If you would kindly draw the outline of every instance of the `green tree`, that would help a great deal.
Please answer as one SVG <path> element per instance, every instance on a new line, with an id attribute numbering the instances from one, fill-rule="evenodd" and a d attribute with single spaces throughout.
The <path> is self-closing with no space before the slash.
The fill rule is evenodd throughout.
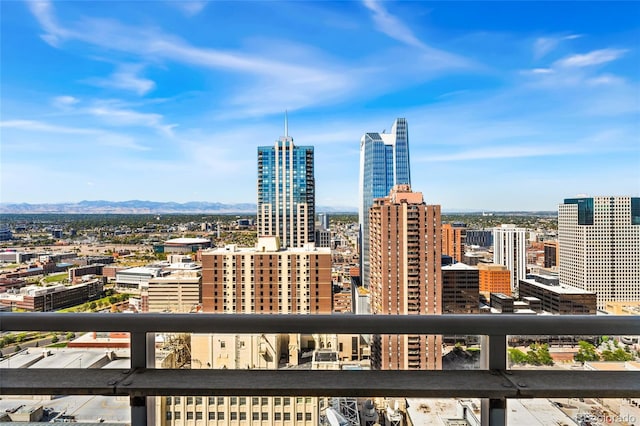
<path id="1" fill-rule="evenodd" d="M 92 301 L 89 305 L 89 309 L 91 310 L 95 310 L 97 306 L 97 303 L 94 301 Z"/>
<path id="2" fill-rule="evenodd" d="M 527 363 L 528 358 L 526 354 L 520 350 L 515 348 L 509 348 L 508 350 L 509 360 L 512 365 L 519 364 L 523 364 Z"/>
<path id="3" fill-rule="evenodd" d="M 68 332 L 66 335 L 66 339 L 69 340 L 73 340 L 71 339 L 75 338 L 75 333 L 71 332 Z"/>
<path id="4" fill-rule="evenodd" d="M 527 363 L 535 365 L 552 365 L 554 364 L 553 360 L 550 355 L 547 344 L 532 343 L 527 352 Z"/>
<path id="5" fill-rule="evenodd" d="M 58 336 L 56 335 L 54 335 L 51 340 L 51 343 L 57 343 L 59 340 Z"/>
<path id="6" fill-rule="evenodd" d="M 623 349 L 619 347 L 613 351 L 607 350 L 602 351 L 602 359 L 605 361 L 629 361 L 633 360 L 633 355 L 627 352 Z"/>
<path id="7" fill-rule="evenodd" d="M 595 346 L 585 341 L 579 341 L 578 343 L 579 347 L 578 351 L 574 357 L 574 360 L 582 363 L 590 361 L 599 361 L 600 357 L 596 351 Z"/>

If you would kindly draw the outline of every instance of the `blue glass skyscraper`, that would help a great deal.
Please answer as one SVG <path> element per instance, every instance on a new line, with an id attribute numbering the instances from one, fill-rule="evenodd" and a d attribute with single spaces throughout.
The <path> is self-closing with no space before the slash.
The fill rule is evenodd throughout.
<path id="1" fill-rule="evenodd" d="M 278 236 L 283 247 L 301 247 L 306 243 L 315 241 L 315 190 L 314 167 L 314 148 L 310 146 L 294 146 L 293 138 L 288 135 L 288 129 L 285 119 L 285 135 L 276 141 L 274 146 L 258 146 L 257 223 L 258 236 Z"/>
<path id="2" fill-rule="evenodd" d="M 360 191 L 359 202 L 359 214 L 361 249 L 361 279 L 364 286 L 368 287 L 369 283 L 369 211 L 374 199 L 387 196 L 394 185 L 405 184 L 411 185 L 407 120 L 399 117 L 394 123 L 390 133 L 366 133 L 362 136 L 360 144 L 360 162 L 359 187 Z"/>

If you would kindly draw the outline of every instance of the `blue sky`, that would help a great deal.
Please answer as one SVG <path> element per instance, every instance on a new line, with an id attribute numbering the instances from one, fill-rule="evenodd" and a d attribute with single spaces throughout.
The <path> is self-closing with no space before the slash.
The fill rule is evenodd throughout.
<path id="1" fill-rule="evenodd" d="M 317 205 L 357 208 L 359 141 L 364 132 L 389 130 L 396 116 L 408 119 L 413 189 L 424 193 L 426 203 L 442 205 L 443 210 L 555 210 L 563 198 L 580 194 L 640 196 L 640 2 L 413 2 L 342 1 L 179 2 L 139 1 L 0 1 L 0 72 L 1 202 L 47 203 L 105 199 L 116 200 L 256 202 L 256 146 L 270 145 L 284 133 L 284 111 L 288 109 L 290 134 L 299 145 L 315 145 Z"/>

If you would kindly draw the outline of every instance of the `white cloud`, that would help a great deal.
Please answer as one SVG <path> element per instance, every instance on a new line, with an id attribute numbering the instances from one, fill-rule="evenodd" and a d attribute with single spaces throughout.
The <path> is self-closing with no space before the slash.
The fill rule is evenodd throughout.
<path id="1" fill-rule="evenodd" d="M 571 34 L 564 36 L 554 36 L 540 37 L 535 40 L 533 45 L 534 55 L 535 59 L 539 59 L 545 56 L 554 50 L 559 46 L 562 41 L 576 39 L 582 36 L 578 34 Z"/>
<path id="2" fill-rule="evenodd" d="M 133 137 L 126 135 L 120 134 L 97 128 L 88 128 L 63 126 L 40 121 L 30 120 L 9 120 L 5 121 L 0 121 L 0 128 L 15 129 L 19 130 L 25 133 L 37 133 L 54 134 L 75 135 L 83 138 L 77 140 L 84 143 L 92 143 L 96 142 L 101 145 L 123 148 L 139 151 L 148 150 L 149 148 L 137 143 Z M 70 143 L 69 138 L 64 141 Z M 10 140 L 6 136 L 5 141 Z"/>
<path id="3" fill-rule="evenodd" d="M 76 98 L 72 96 L 66 95 L 62 96 L 55 97 L 52 101 L 52 103 L 55 107 L 63 109 L 67 109 L 71 107 L 79 102 L 79 99 Z"/>
<path id="4" fill-rule="evenodd" d="M 8 120 L 0 122 L 0 127 L 18 129 L 27 131 L 40 132 L 65 133 L 66 134 L 95 134 L 99 131 L 95 129 L 79 128 L 69 127 L 51 124 L 43 122 L 31 120 Z"/>
<path id="5" fill-rule="evenodd" d="M 30 1 L 26 4 L 37 19 L 46 33 L 41 36 L 43 40 L 52 46 L 58 47 L 61 40 L 70 36 L 71 34 L 65 29 L 58 24 L 53 13 L 51 1 Z"/>
<path id="6" fill-rule="evenodd" d="M 107 78 L 93 78 L 85 80 L 89 83 L 100 87 L 113 88 L 127 91 L 131 91 L 141 96 L 146 94 L 156 87 L 155 81 L 138 76 L 138 73 L 143 69 L 143 65 L 133 64 L 123 64 L 118 67 L 118 70 Z"/>
<path id="7" fill-rule="evenodd" d="M 534 48 L 534 55 L 536 59 L 541 58 L 550 52 L 555 49 L 559 42 L 558 38 L 545 37 L 541 37 L 535 40 L 533 50 Z"/>
<path id="8" fill-rule="evenodd" d="M 144 113 L 121 107 L 117 102 L 109 101 L 99 101 L 93 106 L 86 109 L 86 113 L 92 115 L 101 119 L 107 123 L 118 126 L 141 126 L 151 128 L 169 137 L 173 136 L 173 128 L 177 126 L 176 124 L 164 124 L 162 115 L 154 113 Z"/>
<path id="9" fill-rule="evenodd" d="M 377 29 L 390 37 L 408 45 L 420 48 L 424 48 L 426 47 L 401 20 L 387 11 L 381 2 L 374 0 L 363 0 L 363 4 L 373 13 L 373 20 Z"/>
<path id="10" fill-rule="evenodd" d="M 554 73 L 554 70 L 549 68 L 535 68 L 534 70 L 533 68 L 530 72 L 534 74 L 549 74 Z"/>
<path id="11" fill-rule="evenodd" d="M 196 15 L 200 13 L 207 5 L 208 1 L 183 0 L 182 0 L 178 1 L 169 1 L 168 3 L 172 6 L 178 9 L 183 12 L 186 16 L 191 17 Z"/>
<path id="12" fill-rule="evenodd" d="M 566 57 L 557 61 L 555 65 L 562 67 L 572 68 L 579 67 L 585 67 L 602 64 L 616 60 L 623 56 L 628 51 L 625 49 L 616 49 L 608 48 L 606 49 L 595 50 L 585 54 L 577 54 Z"/>

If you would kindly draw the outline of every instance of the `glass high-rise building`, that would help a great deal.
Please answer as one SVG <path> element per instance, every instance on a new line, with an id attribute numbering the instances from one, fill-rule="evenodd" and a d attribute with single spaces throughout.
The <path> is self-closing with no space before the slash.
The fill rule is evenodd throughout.
<path id="1" fill-rule="evenodd" d="M 315 190 L 314 167 L 314 148 L 310 146 L 295 146 L 293 140 L 289 135 L 285 123 L 285 135 L 276 141 L 274 146 L 258 146 L 257 217 L 257 226 L 258 236 L 278 236 L 282 247 L 294 248 L 301 247 L 315 239 Z"/>
<path id="2" fill-rule="evenodd" d="M 361 279 L 364 286 L 368 288 L 370 275 L 369 256 L 369 210 L 373 204 L 373 199 L 386 197 L 395 185 L 411 185 L 407 122 L 405 118 L 396 118 L 390 133 L 366 133 L 362 136 L 360 144 L 359 203 L 360 245 Z"/>

